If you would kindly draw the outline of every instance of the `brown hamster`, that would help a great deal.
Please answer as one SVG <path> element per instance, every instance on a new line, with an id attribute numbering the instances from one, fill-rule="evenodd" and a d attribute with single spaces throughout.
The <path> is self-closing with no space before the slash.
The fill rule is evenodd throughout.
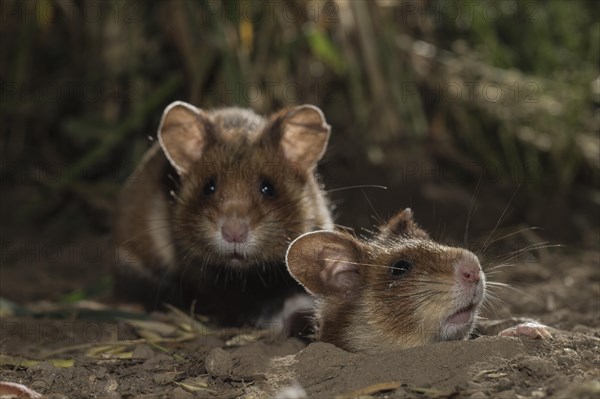
<path id="1" fill-rule="evenodd" d="M 285 109 L 265 118 L 248 109 L 234 108 L 202 110 L 183 102 L 174 102 L 165 109 L 158 131 L 158 142 L 150 149 L 123 189 L 117 206 L 116 239 L 119 257 L 116 267 L 116 290 L 119 297 L 144 303 L 150 309 L 166 301 L 184 308 L 196 303 L 195 310 L 224 325 L 256 324 L 266 320 L 284 308 L 285 300 L 303 291 L 285 269 L 285 253 L 289 242 L 301 234 L 317 229 L 331 229 L 333 225 L 328 204 L 315 176 L 316 165 L 326 150 L 330 129 L 320 109 L 309 104 Z"/>
<path id="2" fill-rule="evenodd" d="M 476 256 L 468 250 L 441 245 L 435 242 L 414 221 L 410 208 L 395 215 L 374 237 L 367 241 L 359 240 L 347 233 L 330 231 L 318 231 L 305 234 L 293 241 L 288 250 L 286 260 L 291 273 L 317 300 L 318 337 L 323 341 L 331 343 L 350 351 L 380 352 L 417 346 L 433 342 L 466 339 L 471 332 L 485 294 L 485 277 Z"/>

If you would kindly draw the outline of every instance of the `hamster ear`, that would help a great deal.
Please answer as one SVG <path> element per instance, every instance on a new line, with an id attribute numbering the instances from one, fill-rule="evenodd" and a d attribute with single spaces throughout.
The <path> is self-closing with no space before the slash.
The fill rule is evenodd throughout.
<path id="1" fill-rule="evenodd" d="M 159 142 L 168 160 L 181 176 L 188 173 L 191 165 L 200 159 L 206 146 L 207 138 L 207 128 L 208 120 L 206 116 L 202 111 L 190 104 L 179 101 L 175 101 L 165 108 L 161 120 L 158 131 L 158 136 Z"/>
<path id="2" fill-rule="evenodd" d="M 325 152 L 327 145 L 331 128 L 326 121 L 323 112 L 317 107 L 313 105 L 302 105 L 293 108 L 282 117 L 280 128 L 279 145 L 283 152 L 285 157 L 291 162 L 307 170 L 313 167 L 321 158 Z"/>
<path id="3" fill-rule="evenodd" d="M 347 235 L 331 231 L 317 231 L 304 234 L 291 243 L 286 255 L 286 261 L 288 269 L 294 278 L 299 282 L 313 295 L 322 296 L 334 295 L 339 296 L 346 296 L 355 291 L 361 282 L 360 270 L 357 264 L 359 258 L 360 250 L 355 239 Z"/>
<path id="4" fill-rule="evenodd" d="M 380 229 L 379 238 L 389 238 L 395 236 L 401 236 L 421 238 L 429 238 L 429 235 L 413 220 L 413 213 L 410 208 L 406 208 L 395 215 L 384 225 L 379 228 Z"/>

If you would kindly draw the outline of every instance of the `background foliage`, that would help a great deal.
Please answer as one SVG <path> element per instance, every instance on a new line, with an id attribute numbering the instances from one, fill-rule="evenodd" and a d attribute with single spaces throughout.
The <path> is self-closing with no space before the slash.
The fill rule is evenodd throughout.
<path id="1" fill-rule="evenodd" d="M 412 1 L 199 1 L 181 0 L 162 2 L 77 0 L 6 1 L 2 2 L 0 28 L 0 111 L 2 190 L 15 206 L 3 207 L 3 227 L 42 228 L 53 221 L 73 231 L 92 225 L 107 230 L 115 192 L 148 147 L 148 136 L 153 136 L 162 110 L 171 100 L 182 99 L 205 108 L 228 105 L 248 106 L 263 114 L 293 103 L 314 103 L 322 108 L 334 130 L 330 163 L 364 165 L 406 172 L 406 159 L 427 159 L 442 169 L 449 165 L 457 172 L 452 184 L 464 187 L 469 197 L 475 184 L 488 182 L 495 192 L 510 196 L 519 185 L 520 215 L 527 215 L 530 209 L 544 209 L 538 220 L 551 216 L 554 208 L 582 213 L 566 219 L 580 230 L 596 228 L 600 194 L 600 146 L 598 108 L 600 104 L 600 8 L 596 1 L 494 1 L 490 0 Z M 402 186 L 396 181 L 383 182 L 367 175 L 358 182 Z M 500 215 L 494 213 L 485 221 L 489 229 Z M 412 191 L 423 191 L 425 185 L 407 185 Z"/>

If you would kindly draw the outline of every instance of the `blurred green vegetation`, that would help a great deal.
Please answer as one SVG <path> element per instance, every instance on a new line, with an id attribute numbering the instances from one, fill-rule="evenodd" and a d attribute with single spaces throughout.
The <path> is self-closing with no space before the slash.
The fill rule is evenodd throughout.
<path id="1" fill-rule="evenodd" d="M 43 221 L 56 214 L 77 215 L 67 204 L 83 202 L 87 211 L 109 212 L 116 191 L 148 146 L 148 136 L 154 135 L 163 108 L 172 100 L 182 99 L 204 108 L 231 105 L 251 107 L 262 114 L 293 103 L 312 103 L 322 107 L 336 135 L 353 145 L 354 159 L 391 165 L 403 159 L 385 159 L 388 145 L 403 145 L 443 164 L 451 163 L 478 174 L 465 173 L 465 184 L 482 173 L 493 173 L 499 184 L 529 181 L 527 195 L 533 200 L 572 190 L 599 205 L 600 146 L 598 109 L 600 105 L 600 8 L 596 1 L 462 1 L 310 1 L 288 0 L 258 1 L 202 1 L 180 0 L 164 2 L 83 0 L 77 1 L 36 1 L 3 0 L 0 27 L 1 140 L 2 184 L 25 202 L 5 217 L 18 222 Z"/>

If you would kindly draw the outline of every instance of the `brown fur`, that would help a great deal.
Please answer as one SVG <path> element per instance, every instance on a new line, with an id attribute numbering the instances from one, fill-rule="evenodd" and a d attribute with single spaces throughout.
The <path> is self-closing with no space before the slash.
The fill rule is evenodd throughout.
<path id="1" fill-rule="evenodd" d="M 317 320 L 319 331 L 318 338 L 350 351 L 380 352 L 395 348 L 400 349 L 443 340 L 466 338 L 470 331 L 470 325 L 454 335 L 447 335 L 440 326 L 456 307 L 461 308 L 470 303 L 459 306 L 456 292 L 454 263 L 459 260 L 475 261 L 474 255 L 463 249 L 443 246 L 431 240 L 413 220 L 410 211 L 406 210 L 395 217 L 381 229 L 379 234 L 371 240 L 361 241 L 346 233 L 330 232 L 317 232 L 301 236 L 291 244 L 287 257 L 288 267 L 295 278 L 317 297 Z M 400 260 L 408 261 L 413 265 L 406 274 L 396 277 L 390 273 L 391 266 Z M 328 268 L 341 270 L 335 277 L 323 272 Z M 347 265 L 341 268 L 337 267 L 340 263 Z"/>
<path id="2" fill-rule="evenodd" d="M 254 322 L 265 314 L 276 312 L 288 295 L 301 290 L 285 269 L 284 258 L 288 243 L 302 233 L 320 228 L 332 228 L 332 223 L 327 203 L 315 177 L 314 166 L 320 155 L 307 166 L 289 161 L 281 142 L 285 122 L 290 118 L 295 121 L 318 114 L 311 109 L 297 107 L 284 110 L 266 119 L 247 109 L 228 108 L 206 112 L 198 110 L 197 118 L 177 115 L 173 121 L 166 115 L 161 126 L 164 130 L 179 129 L 193 136 L 201 134 L 199 141 L 186 138 L 186 143 L 176 144 L 178 131 L 162 137 L 163 151 L 158 143 L 154 145 L 122 191 L 118 205 L 116 239 L 121 257 L 117 267 L 118 289 L 126 295 L 131 288 L 130 279 L 135 277 L 137 286 L 142 283 L 142 291 L 127 299 L 142 300 L 149 309 L 165 301 L 185 307 L 196 301 L 198 312 L 212 316 L 223 324 L 237 325 Z M 232 266 L 229 258 L 215 246 L 214 235 L 219 233 L 218 218 L 232 215 L 247 217 L 256 241 L 257 250 L 238 264 Z M 261 182 L 266 179 L 275 187 L 275 195 L 270 198 L 260 193 Z M 217 188 L 214 195 L 205 195 L 202 190 L 209 179 L 216 181 Z M 328 132 L 321 125 L 308 127 Z M 188 111 L 174 107 L 180 114 Z"/>

